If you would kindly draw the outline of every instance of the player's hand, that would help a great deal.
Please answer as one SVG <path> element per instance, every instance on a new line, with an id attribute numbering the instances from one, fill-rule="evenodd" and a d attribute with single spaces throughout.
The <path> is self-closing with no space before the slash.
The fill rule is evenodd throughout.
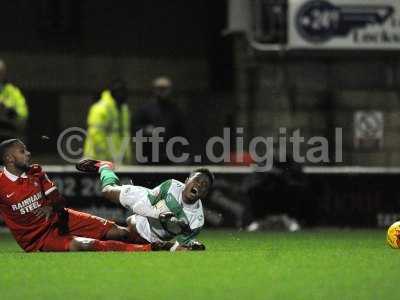
<path id="1" fill-rule="evenodd" d="M 190 226 L 183 220 L 177 218 L 173 213 L 168 211 L 169 212 L 166 212 L 160 213 L 159 218 L 160 223 L 164 226 L 168 222 L 178 225 L 181 230 L 181 233 L 186 234 L 190 234 L 191 232 Z"/>
<path id="2" fill-rule="evenodd" d="M 172 212 L 168 211 L 167 212 L 163 212 L 159 214 L 159 219 L 160 223 L 164 226 L 166 226 L 167 223 L 170 223 L 175 224 L 180 226 L 180 222 L 181 222 Z"/>
<path id="3" fill-rule="evenodd" d="M 173 213 L 168 211 L 169 212 L 163 212 L 159 214 L 159 220 L 160 222 L 166 224 L 164 223 L 170 222 L 176 224 L 180 224 L 181 222 Z"/>
<path id="4" fill-rule="evenodd" d="M 177 218 L 176 217 L 173 213 L 168 211 L 169 212 L 163 212 L 159 214 L 159 220 L 162 224 L 166 224 L 168 222 L 175 224 L 179 224 L 180 220 Z"/>
<path id="5" fill-rule="evenodd" d="M 50 206 L 44 206 L 35 210 L 33 213 L 39 219 L 45 217 L 45 218 L 47 222 L 53 213 L 53 208 Z"/>

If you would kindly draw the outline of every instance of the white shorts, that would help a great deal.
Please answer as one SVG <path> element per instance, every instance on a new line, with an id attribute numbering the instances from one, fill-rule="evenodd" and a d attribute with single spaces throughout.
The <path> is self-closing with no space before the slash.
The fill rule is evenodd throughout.
<path id="1" fill-rule="evenodd" d="M 151 192 L 151 189 L 139 186 L 129 185 L 122 185 L 120 193 L 120 203 L 126 208 L 131 210 L 134 204 L 139 201 L 144 203 L 147 205 L 151 206 L 148 197 L 148 193 Z M 159 242 L 162 240 L 150 229 L 150 225 L 146 217 L 138 215 L 134 215 L 133 220 L 131 220 L 135 222 L 136 229 L 140 236 L 145 239 L 150 243 Z"/>
<path id="2" fill-rule="evenodd" d="M 120 197 L 120 201 L 121 205 L 128 209 L 132 209 L 133 205 L 139 201 L 142 202 L 147 203 L 149 202 L 148 195 L 148 193 L 152 190 L 141 186 L 127 185 L 123 185 L 121 186 Z"/>
<path id="3" fill-rule="evenodd" d="M 136 230 L 139 235 L 150 243 L 161 242 L 163 241 L 150 229 L 150 225 L 148 219 L 145 217 L 138 215 L 133 215 L 131 221 L 132 222 L 134 222 Z"/>

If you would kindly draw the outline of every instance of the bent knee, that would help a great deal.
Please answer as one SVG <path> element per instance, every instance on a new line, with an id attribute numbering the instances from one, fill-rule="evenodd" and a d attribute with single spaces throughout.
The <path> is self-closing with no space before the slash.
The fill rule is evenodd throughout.
<path id="1" fill-rule="evenodd" d="M 113 224 L 113 226 L 109 229 L 104 238 L 104 239 L 109 240 L 116 240 L 125 241 L 130 240 L 130 234 L 128 228 Z"/>
<path id="2" fill-rule="evenodd" d="M 108 198 L 109 198 L 113 190 L 113 187 L 108 185 L 104 187 L 103 187 L 101 192 L 103 197 Z"/>
<path id="3" fill-rule="evenodd" d="M 109 185 L 102 188 L 102 196 L 107 199 L 113 202 L 119 202 L 120 191 L 120 187 L 118 186 L 111 186 Z"/>
<path id="4" fill-rule="evenodd" d="M 132 215 L 130 216 L 126 219 L 127 227 L 129 228 L 134 227 L 132 228 L 136 228 L 136 215 Z"/>

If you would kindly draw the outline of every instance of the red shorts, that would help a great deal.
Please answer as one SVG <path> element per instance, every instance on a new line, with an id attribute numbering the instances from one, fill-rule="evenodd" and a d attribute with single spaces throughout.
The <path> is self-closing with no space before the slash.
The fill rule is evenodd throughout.
<path id="1" fill-rule="evenodd" d="M 69 251 L 69 246 L 72 239 L 76 236 L 97 239 L 102 239 L 110 229 L 114 226 L 114 222 L 92 215 L 70 209 L 67 210 L 69 214 L 68 225 L 69 229 L 69 233 L 65 235 L 60 235 L 57 228 L 52 228 L 48 235 L 44 239 L 41 244 L 40 251 Z"/>

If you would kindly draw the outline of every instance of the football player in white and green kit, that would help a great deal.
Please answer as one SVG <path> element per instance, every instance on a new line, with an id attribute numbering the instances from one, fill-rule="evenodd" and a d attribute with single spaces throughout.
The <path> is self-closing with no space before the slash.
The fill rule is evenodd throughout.
<path id="1" fill-rule="evenodd" d="M 132 211 L 133 215 L 126 219 L 134 241 L 138 243 L 154 243 L 175 240 L 175 242 L 171 247 L 171 251 L 182 250 L 204 250 L 205 246 L 195 239 L 204 224 L 204 214 L 201 199 L 205 197 L 213 183 L 215 177 L 208 169 L 202 168 L 193 171 L 183 184 L 175 179 L 166 180 L 158 186 L 152 189 L 133 185 L 120 185 L 118 177 L 113 171 L 113 164 L 107 161 L 85 160 L 76 165 L 78 170 L 89 172 L 99 172 L 102 186 L 102 194 L 106 199 L 119 204 Z"/>

